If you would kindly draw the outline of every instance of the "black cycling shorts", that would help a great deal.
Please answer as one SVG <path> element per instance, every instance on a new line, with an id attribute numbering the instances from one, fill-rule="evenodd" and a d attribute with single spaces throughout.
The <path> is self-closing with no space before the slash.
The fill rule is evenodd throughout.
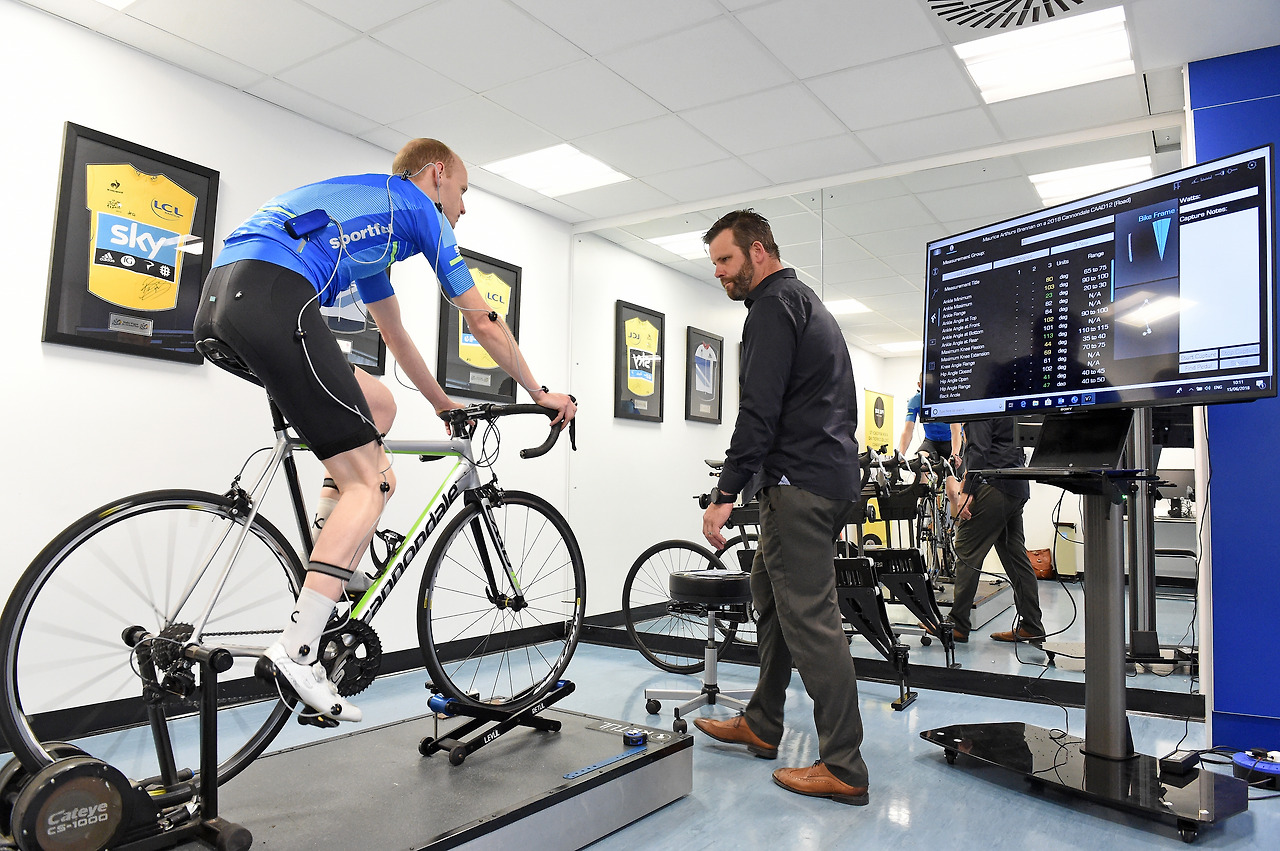
<path id="1" fill-rule="evenodd" d="M 213 270 L 207 279 L 194 323 L 195 340 L 215 337 L 228 345 L 254 372 L 287 419 L 321 461 L 379 439 L 369 408 L 351 367 L 318 308 L 315 289 L 306 278 L 293 271 L 262 260 L 242 260 Z"/>

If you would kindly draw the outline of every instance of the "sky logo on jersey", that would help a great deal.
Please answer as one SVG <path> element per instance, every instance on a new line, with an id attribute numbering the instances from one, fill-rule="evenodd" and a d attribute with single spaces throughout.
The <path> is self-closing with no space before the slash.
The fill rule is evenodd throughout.
<path id="1" fill-rule="evenodd" d="M 159 217 L 174 220 L 183 218 L 183 214 L 179 210 L 177 205 L 163 202 L 157 199 L 152 199 L 152 212 Z"/>
<path id="2" fill-rule="evenodd" d="M 182 236 L 173 231 L 141 223 L 137 221 L 99 211 L 95 247 L 102 250 L 111 250 L 171 266 L 177 263 L 178 245 Z"/>

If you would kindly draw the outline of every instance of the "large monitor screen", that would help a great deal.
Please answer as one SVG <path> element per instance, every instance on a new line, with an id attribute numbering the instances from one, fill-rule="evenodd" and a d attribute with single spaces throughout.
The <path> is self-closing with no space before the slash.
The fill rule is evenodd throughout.
<path id="1" fill-rule="evenodd" d="M 1276 395 L 1273 166 L 1272 149 L 1267 146 L 928 243 L 922 413 L 925 419 L 959 421 L 1018 413 L 1055 413 L 1107 407 L 1198 404 L 1240 401 Z"/>

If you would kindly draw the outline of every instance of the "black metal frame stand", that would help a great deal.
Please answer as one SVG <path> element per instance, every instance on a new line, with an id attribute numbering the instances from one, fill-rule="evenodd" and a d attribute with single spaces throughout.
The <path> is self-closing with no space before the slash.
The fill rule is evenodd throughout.
<path id="1" fill-rule="evenodd" d="M 561 721 L 539 717 L 539 713 L 575 691 L 575 683 L 562 679 L 540 699 L 522 709 L 514 711 L 497 706 L 475 706 L 442 696 L 436 691 L 427 703 L 436 714 L 436 735 L 423 738 L 419 745 L 419 753 L 428 757 L 440 751 L 448 751 L 451 765 L 460 765 L 471 754 L 517 727 L 527 727 L 547 732 L 558 732 L 561 728 Z M 471 719 L 441 737 L 438 726 L 441 715 L 467 717 Z M 469 739 L 463 738 L 482 729 L 486 724 L 492 724 L 491 728 Z"/>

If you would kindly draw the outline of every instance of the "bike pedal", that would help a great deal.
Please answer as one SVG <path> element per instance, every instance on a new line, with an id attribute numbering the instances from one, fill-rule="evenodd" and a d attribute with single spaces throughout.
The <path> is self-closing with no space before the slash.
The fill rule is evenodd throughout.
<path id="1" fill-rule="evenodd" d="M 314 715 L 307 713 L 301 713 L 296 716 L 297 722 L 301 725 L 314 726 L 323 729 L 337 728 L 340 722 L 325 715 Z"/>

